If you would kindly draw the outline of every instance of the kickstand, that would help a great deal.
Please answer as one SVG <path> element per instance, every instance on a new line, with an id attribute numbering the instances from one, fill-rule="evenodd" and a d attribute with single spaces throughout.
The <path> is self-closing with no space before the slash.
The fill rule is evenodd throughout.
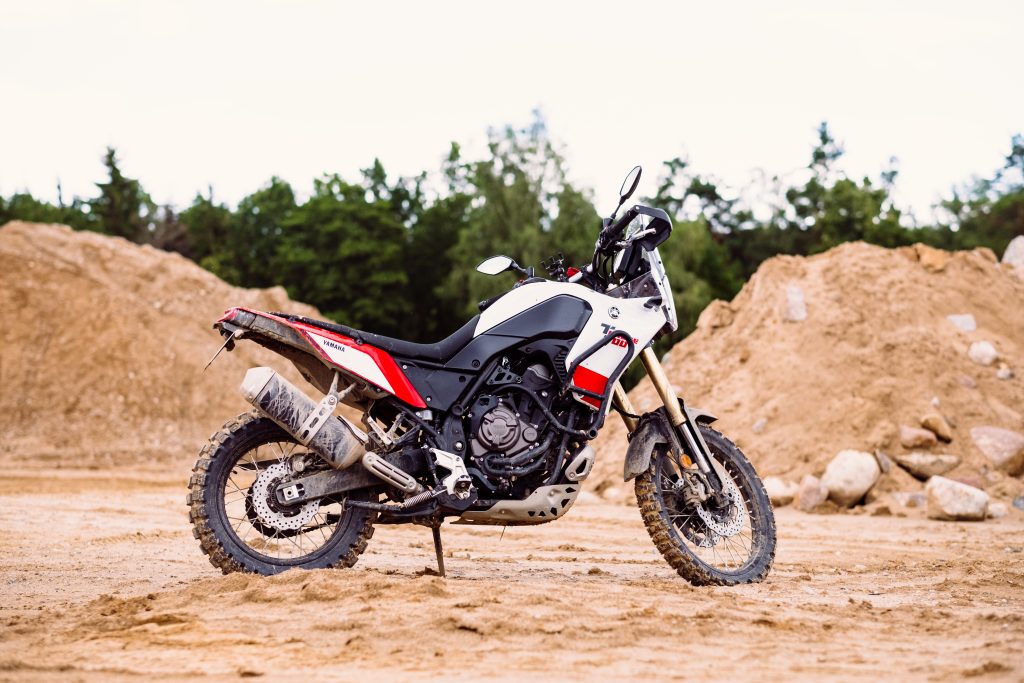
<path id="1" fill-rule="evenodd" d="M 443 550 L 440 532 L 440 524 L 438 523 L 431 527 L 438 568 L 439 577 L 445 577 L 446 575 L 443 554 Z"/>

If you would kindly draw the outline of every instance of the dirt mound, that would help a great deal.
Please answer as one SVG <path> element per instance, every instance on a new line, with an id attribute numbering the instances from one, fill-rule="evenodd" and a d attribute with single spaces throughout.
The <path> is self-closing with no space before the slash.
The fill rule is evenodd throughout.
<path id="1" fill-rule="evenodd" d="M 76 232 L 64 226 L 11 222 L 0 229 L 0 309 L 3 313 L 0 346 L 0 455 L 8 464 L 100 467 L 121 464 L 162 463 L 165 473 L 168 457 L 179 463 L 191 462 L 204 440 L 227 419 L 248 408 L 236 389 L 247 367 L 266 363 L 285 371 L 288 364 L 252 344 L 240 344 L 232 354 L 225 353 L 204 374 L 203 367 L 221 342 L 211 325 L 228 306 L 239 305 L 317 315 L 316 309 L 290 301 L 283 289 L 249 290 L 231 287 L 184 257 L 90 232 Z"/>
<path id="2" fill-rule="evenodd" d="M 765 262 L 732 302 L 715 301 L 703 312 L 696 331 L 672 349 L 665 362 L 668 375 L 688 402 L 719 415 L 718 427 L 741 446 L 764 476 L 778 475 L 797 480 L 805 473 L 820 473 L 841 448 L 902 453 L 898 432 L 900 425 L 919 427 L 921 417 L 932 410 L 942 413 L 953 426 L 953 442 L 931 449 L 961 456 L 964 462 L 948 476 L 969 478 L 989 487 L 1000 475 L 987 473 L 986 458 L 971 441 L 970 428 L 986 424 L 1024 432 L 1024 281 L 1008 267 L 999 265 L 990 250 L 948 253 L 919 245 L 893 250 L 854 242 L 812 257 L 776 257 Z M 597 444 L 599 456 L 594 478 L 607 495 L 629 497 L 622 484 L 621 464 L 626 442 L 621 422 L 613 417 Z M 991 342 L 1001 359 L 988 367 L 970 360 L 968 347 L 979 340 Z M 635 406 L 642 411 L 657 407 L 658 397 L 647 380 L 630 393 Z M 946 316 L 972 314 L 977 329 L 964 332 Z M 1017 374 L 1011 379 L 997 378 L 1000 361 Z"/>

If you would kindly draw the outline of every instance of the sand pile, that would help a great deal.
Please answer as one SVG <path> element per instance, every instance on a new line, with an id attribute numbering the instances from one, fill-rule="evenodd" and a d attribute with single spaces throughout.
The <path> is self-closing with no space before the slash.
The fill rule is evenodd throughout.
<path id="1" fill-rule="evenodd" d="M 777 257 L 765 262 L 732 302 L 715 301 L 703 312 L 696 331 L 672 349 L 665 362 L 669 376 L 689 403 L 719 415 L 718 428 L 738 442 L 764 476 L 779 475 L 796 482 L 806 473 L 820 474 L 840 449 L 880 450 L 895 455 L 909 451 L 900 444 L 900 426 L 918 427 L 927 412 L 940 412 L 952 426 L 952 442 L 936 444 L 930 452 L 959 455 L 963 463 L 946 476 L 969 479 L 989 488 L 999 479 L 1001 486 L 1020 489 L 1020 482 L 991 473 L 989 462 L 972 440 L 970 428 L 986 425 L 1024 432 L 1024 279 L 1009 266 L 999 264 L 989 249 L 950 254 L 918 245 L 894 250 L 853 242 L 812 257 Z M 594 478 L 608 495 L 626 498 L 620 467 L 626 443 L 621 421 L 613 418 L 598 440 L 599 459 Z M 659 404 L 655 393 L 647 380 L 630 393 L 638 410 L 651 410 Z M 984 366 L 968 357 L 971 343 L 989 341 L 1000 358 Z M 921 486 L 904 473 L 897 486 Z"/>
<path id="2" fill-rule="evenodd" d="M 230 306 L 239 305 L 317 315 L 316 309 L 290 301 L 282 288 L 248 290 L 232 287 L 181 256 L 90 232 L 76 232 L 64 226 L 11 222 L 0 229 L 0 388 L 0 456 L 9 464 L 101 467 L 121 464 L 167 466 L 168 458 L 183 465 L 190 463 L 207 437 L 228 418 L 248 408 L 236 389 L 248 367 L 267 363 L 284 372 L 291 365 L 249 343 L 239 344 L 233 353 L 224 353 L 204 374 L 201 370 L 222 341 L 210 325 Z"/>

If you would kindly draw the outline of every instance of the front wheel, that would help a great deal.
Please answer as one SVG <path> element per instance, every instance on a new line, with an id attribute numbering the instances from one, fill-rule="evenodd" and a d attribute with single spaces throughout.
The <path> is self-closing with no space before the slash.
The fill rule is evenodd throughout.
<path id="1" fill-rule="evenodd" d="M 769 573 L 774 557 L 776 542 L 776 532 L 772 508 L 762 482 L 753 467 L 739 449 L 723 435 L 704 424 L 699 427 L 710 452 L 712 464 L 723 483 L 723 491 L 717 503 L 713 497 L 705 500 L 707 483 L 695 466 L 687 467 L 666 451 L 653 452 L 649 468 L 635 479 L 635 489 L 643 521 L 654 543 L 670 565 L 684 578 L 695 585 L 730 585 L 759 582 Z"/>

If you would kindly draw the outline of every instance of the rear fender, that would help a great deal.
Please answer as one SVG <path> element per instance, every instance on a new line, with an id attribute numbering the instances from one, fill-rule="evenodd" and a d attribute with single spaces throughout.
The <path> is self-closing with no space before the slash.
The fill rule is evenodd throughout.
<path id="1" fill-rule="evenodd" d="M 665 410 L 663 406 L 657 410 L 642 415 L 636 428 L 629 436 L 629 442 L 624 463 L 624 481 L 629 481 L 648 469 L 652 454 L 657 446 L 663 446 L 672 452 L 679 453 L 684 449 L 675 431 L 668 419 Z M 699 424 L 709 424 L 717 420 L 716 416 L 698 408 L 689 408 L 680 400 L 680 404 L 689 420 Z"/>
<path id="2" fill-rule="evenodd" d="M 329 390 L 334 372 L 340 371 L 348 381 L 364 383 L 367 387 L 379 389 L 381 397 L 391 394 L 414 408 L 425 409 L 427 405 L 391 355 L 383 350 L 333 331 L 271 313 L 238 307 L 227 311 L 214 326 L 225 336 L 234 333 L 234 339 L 250 339 L 292 361 L 307 380 L 324 394 Z"/>
<path id="3" fill-rule="evenodd" d="M 330 389 L 335 371 L 321 361 L 319 356 L 306 337 L 293 328 L 286 320 L 273 315 L 242 308 L 232 308 L 213 326 L 225 337 L 230 337 L 229 351 L 236 339 L 250 340 L 289 360 L 306 380 L 322 393 L 326 394 Z"/>

